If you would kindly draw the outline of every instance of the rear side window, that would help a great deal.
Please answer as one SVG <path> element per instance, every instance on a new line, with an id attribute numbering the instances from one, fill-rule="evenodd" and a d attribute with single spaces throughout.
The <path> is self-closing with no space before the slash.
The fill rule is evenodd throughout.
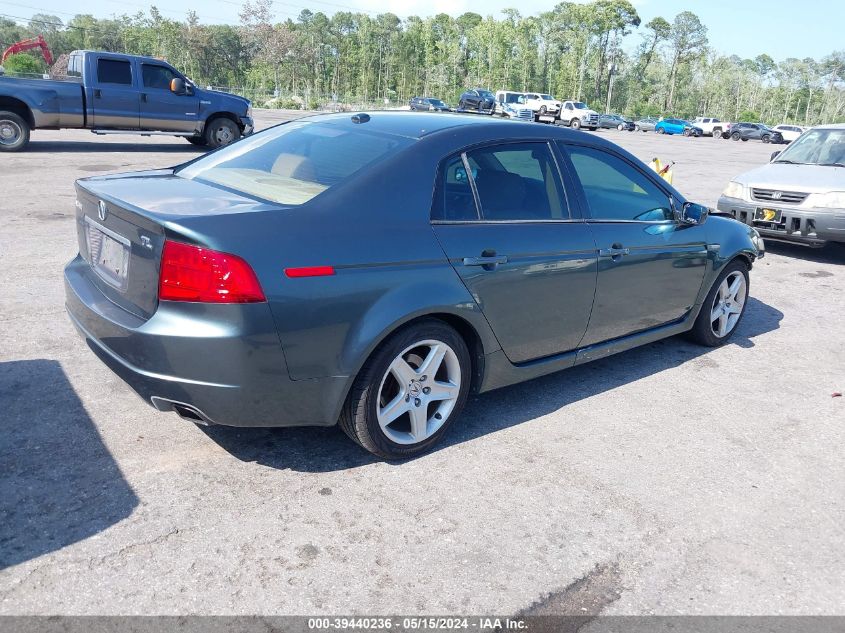
<path id="1" fill-rule="evenodd" d="M 625 161 L 607 152 L 592 148 L 577 146 L 565 146 L 585 195 L 592 219 L 612 221 L 666 221 L 673 220 L 674 216 L 669 197 L 643 173 Z"/>
<path id="2" fill-rule="evenodd" d="M 182 178 L 195 179 L 223 186 L 232 190 L 280 204 L 295 205 L 302 204 L 343 181 L 362 169 L 393 154 L 412 143 L 411 139 L 312 122 L 298 121 L 279 126 L 240 141 L 188 165 L 177 172 Z"/>
<path id="3" fill-rule="evenodd" d="M 97 68 L 98 84 L 107 84 L 132 85 L 132 79 L 131 66 L 130 62 L 126 61 L 108 59 L 100 58 L 97 63 Z"/>
<path id="4" fill-rule="evenodd" d="M 555 162 L 547 143 L 520 143 L 481 148 L 449 159 L 441 170 L 432 217 L 436 220 L 459 221 L 479 219 L 493 221 L 535 221 L 569 219 L 569 214 Z"/>

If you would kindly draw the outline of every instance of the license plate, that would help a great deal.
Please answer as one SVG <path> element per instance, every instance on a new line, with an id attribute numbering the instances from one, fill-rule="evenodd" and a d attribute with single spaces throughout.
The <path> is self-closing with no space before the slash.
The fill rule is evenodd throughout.
<path id="1" fill-rule="evenodd" d="M 775 223 L 780 223 L 782 216 L 782 210 L 767 208 L 759 208 L 755 210 L 754 221 L 759 221 Z"/>
<path id="2" fill-rule="evenodd" d="M 88 245 L 91 265 L 98 274 L 108 283 L 122 290 L 126 288 L 130 255 L 129 240 L 89 220 L 87 228 Z"/>

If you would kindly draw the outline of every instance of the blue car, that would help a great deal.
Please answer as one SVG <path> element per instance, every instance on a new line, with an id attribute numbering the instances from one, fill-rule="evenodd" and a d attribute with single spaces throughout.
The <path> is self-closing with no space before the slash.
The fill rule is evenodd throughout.
<path id="1" fill-rule="evenodd" d="M 703 134 L 703 130 L 690 124 L 690 123 L 684 120 L 671 118 L 667 118 L 657 123 L 655 127 L 655 132 L 659 134 L 682 134 L 685 136 L 693 136 L 698 137 Z"/>

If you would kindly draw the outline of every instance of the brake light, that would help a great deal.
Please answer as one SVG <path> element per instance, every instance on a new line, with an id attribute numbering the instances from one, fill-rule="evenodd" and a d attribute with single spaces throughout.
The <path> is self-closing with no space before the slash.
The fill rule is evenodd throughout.
<path id="1" fill-rule="evenodd" d="M 251 267 L 240 257 L 180 242 L 167 240 L 164 245 L 161 262 L 159 285 L 159 300 L 217 303 L 243 303 L 262 302 L 266 300 L 257 278 Z"/>

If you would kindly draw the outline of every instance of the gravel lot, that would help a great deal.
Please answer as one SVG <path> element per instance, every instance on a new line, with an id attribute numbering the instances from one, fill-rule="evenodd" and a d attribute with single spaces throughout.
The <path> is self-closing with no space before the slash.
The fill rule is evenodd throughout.
<path id="1" fill-rule="evenodd" d="M 831 395 L 845 390 L 845 248 L 812 250 L 769 243 L 769 255 L 753 269 L 750 307 L 733 343 L 712 351 L 673 339 L 470 400 L 466 414 L 437 452 L 403 464 L 377 463 L 335 429 L 255 430 L 203 429 L 147 406 L 95 358 L 72 328 L 63 308 L 62 266 L 78 251 L 73 222 L 73 179 L 101 173 L 171 165 L 197 156 L 198 150 L 179 138 L 96 137 L 85 131 L 35 132 L 30 152 L 0 157 L 0 260 L 5 271 L 0 280 L 0 614 L 365 614 L 554 612 L 629 614 L 845 614 L 845 398 Z M 656 156 L 677 161 L 674 184 L 688 195 L 712 206 L 730 177 L 767 160 L 773 146 L 612 131 L 600 132 L 647 161 Z M 282 112 L 258 112 L 259 128 L 290 115 Z"/>

